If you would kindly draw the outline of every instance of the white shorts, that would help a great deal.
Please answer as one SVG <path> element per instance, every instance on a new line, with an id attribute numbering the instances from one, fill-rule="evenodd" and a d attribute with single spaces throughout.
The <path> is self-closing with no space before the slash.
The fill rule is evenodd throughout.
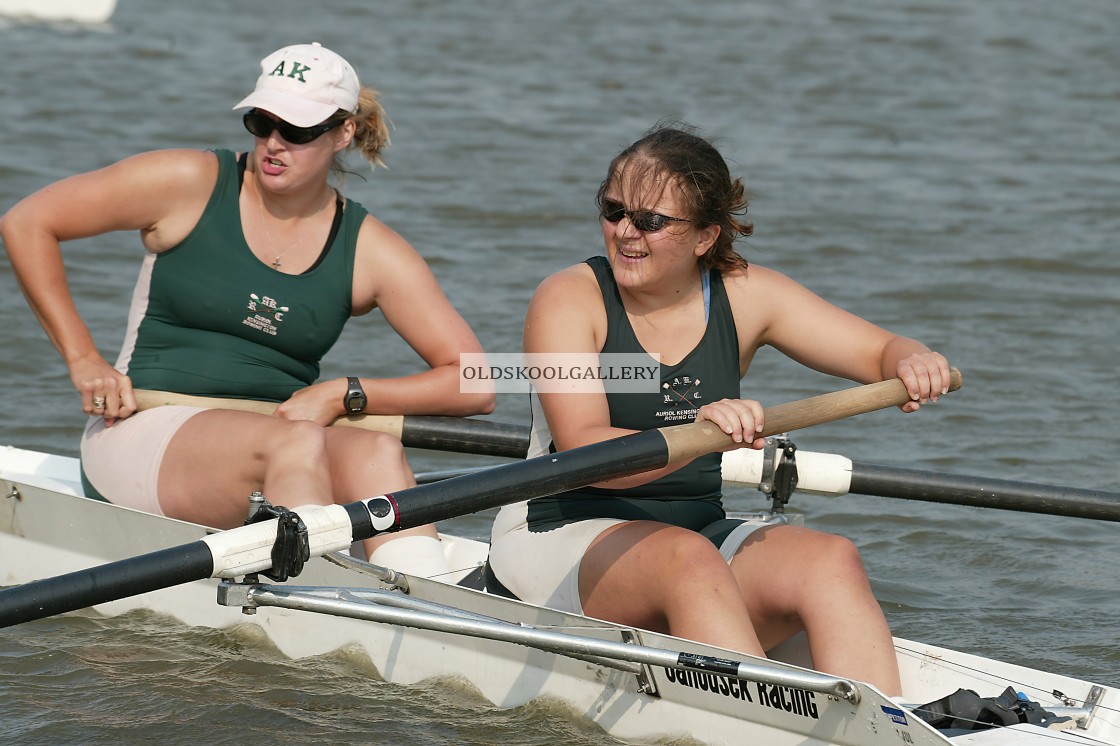
<path id="1" fill-rule="evenodd" d="M 182 406 L 161 406 L 139 412 L 106 428 L 104 418 L 95 416 L 89 418 L 81 442 L 81 464 L 86 478 L 102 497 L 115 504 L 163 516 L 157 493 L 158 477 L 163 456 L 169 442 L 177 431 L 190 417 L 207 410 L 203 408 Z"/>
<path id="2" fill-rule="evenodd" d="M 495 577 L 518 598 L 532 604 L 583 615 L 579 589 L 579 572 L 582 558 L 597 536 L 612 526 L 630 521 L 611 518 L 594 518 L 575 521 L 547 531 L 530 531 L 527 524 L 528 502 L 521 502 L 505 506 L 499 510 L 492 529 L 489 562 Z M 720 542 L 719 550 L 725 561 L 730 562 L 738 550 L 753 532 L 775 522 L 767 516 L 745 518 Z"/>

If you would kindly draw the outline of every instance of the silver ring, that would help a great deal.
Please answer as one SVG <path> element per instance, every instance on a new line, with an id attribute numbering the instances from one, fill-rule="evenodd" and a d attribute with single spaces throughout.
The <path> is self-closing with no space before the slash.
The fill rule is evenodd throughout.
<path id="1" fill-rule="evenodd" d="M 105 397 L 93 397 L 93 407 L 96 409 L 100 409 L 104 408 L 105 404 Z"/>

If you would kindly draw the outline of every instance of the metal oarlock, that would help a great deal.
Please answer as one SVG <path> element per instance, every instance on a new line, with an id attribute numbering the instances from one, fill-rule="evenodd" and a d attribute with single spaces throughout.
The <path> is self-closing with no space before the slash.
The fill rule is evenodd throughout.
<path id="1" fill-rule="evenodd" d="M 762 476 L 757 488 L 772 500 L 772 513 L 784 513 L 784 508 L 797 485 L 798 478 L 795 454 L 798 447 L 783 434 L 778 436 L 767 438 L 763 455 Z"/>

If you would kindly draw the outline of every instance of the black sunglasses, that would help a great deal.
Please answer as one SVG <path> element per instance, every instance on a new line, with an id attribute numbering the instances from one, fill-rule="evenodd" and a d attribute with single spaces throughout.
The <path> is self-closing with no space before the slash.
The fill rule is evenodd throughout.
<path id="1" fill-rule="evenodd" d="M 243 118 L 245 128 L 256 137 L 265 138 L 269 137 L 275 129 L 285 141 L 297 145 L 310 143 L 325 133 L 339 126 L 344 122 L 345 118 L 332 120 L 316 125 L 308 127 L 299 127 L 282 120 L 276 119 L 266 115 L 254 109 L 246 113 Z"/>
<path id="2" fill-rule="evenodd" d="M 611 223 L 618 223 L 625 215 L 635 228 L 644 233 L 650 233 L 662 230 L 670 222 L 693 222 L 688 219 L 668 216 L 647 210 L 626 210 L 621 203 L 611 200 L 604 200 L 600 207 L 600 216 L 605 220 Z"/>

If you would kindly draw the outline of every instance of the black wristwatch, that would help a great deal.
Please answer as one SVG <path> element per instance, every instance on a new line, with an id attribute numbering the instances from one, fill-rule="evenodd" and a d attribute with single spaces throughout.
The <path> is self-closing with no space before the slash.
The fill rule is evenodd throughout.
<path id="1" fill-rule="evenodd" d="M 344 407 L 347 413 L 351 415 L 361 414 L 364 410 L 367 404 L 367 398 L 358 377 L 347 377 L 348 389 L 344 399 Z"/>

